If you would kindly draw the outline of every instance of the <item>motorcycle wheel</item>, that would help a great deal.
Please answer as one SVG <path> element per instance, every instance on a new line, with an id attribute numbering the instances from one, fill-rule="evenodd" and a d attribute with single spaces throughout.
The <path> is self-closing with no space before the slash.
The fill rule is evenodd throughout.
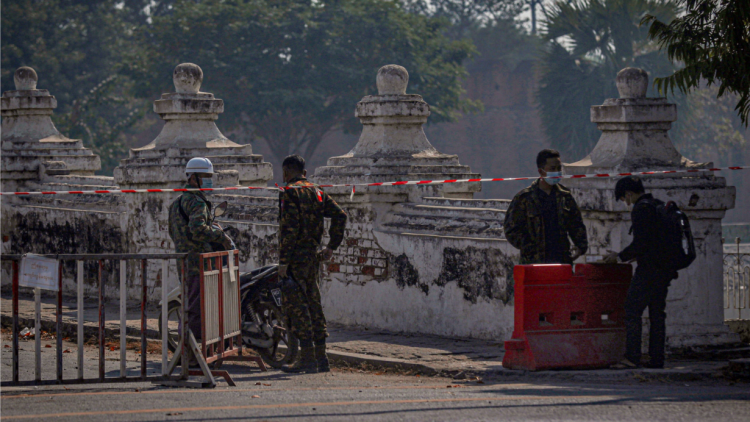
<path id="1" fill-rule="evenodd" d="M 286 364 L 290 364 L 297 358 L 299 351 L 299 344 L 298 340 L 289 330 L 288 320 L 280 309 L 273 304 L 263 302 L 255 304 L 254 307 L 262 324 L 267 323 L 272 326 L 278 326 L 286 330 L 277 344 L 276 352 L 273 354 L 273 348 L 264 349 L 260 348 L 252 348 L 258 352 L 265 363 L 270 366 L 277 369 Z M 243 315 L 243 318 L 249 318 L 249 316 Z"/>
<path id="2" fill-rule="evenodd" d="M 172 301 L 168 303 L 168 322 L 169 326 L 168 341 L 168 348 L 170 352 L 174 353 L 179 340 L 180 311 L 181 305 L 180 301 Z M 161 320 L 161 313 L 159 313 L 158 321 L 159 331 L 159 337 L 161 340 L 163 330 Z"/>

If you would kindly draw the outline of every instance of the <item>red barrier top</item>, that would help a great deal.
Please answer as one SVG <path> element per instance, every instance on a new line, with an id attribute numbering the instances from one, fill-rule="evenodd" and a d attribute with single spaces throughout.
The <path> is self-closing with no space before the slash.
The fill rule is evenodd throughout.
<path id="1" fill-rule="evenodd" d="M 514 267 L 514 278 L 517 286 L 520 283 L 524 285 L 541 284 L 545 285 L 554 284 L 569 283 L 572 276 L 572 266 L 564 264 L 537 264 L 533 265 L 518 265 Z"/>
<path id="2" fill-rule="evenodd" d="M 515 315 L 513 338 L 521 338 L 530 333 L 551 331 L 618 328 L 624 326 L 623 315 L 624 298 L 629 285 L 632 269 L 629 264 L 602 265 L 578 264 L 574 276 L 571 265 L 524 265 L 514 267 L 515 289 Z"/>

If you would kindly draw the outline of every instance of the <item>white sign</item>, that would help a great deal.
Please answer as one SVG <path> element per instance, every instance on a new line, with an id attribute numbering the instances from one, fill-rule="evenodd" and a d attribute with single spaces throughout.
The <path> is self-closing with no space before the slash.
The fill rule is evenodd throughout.
<path id="1" fill-rule="evenodd" d="M 19 281 L 19 285 L 22 286 L 50 290 L 57 291 L 59 278 L 59 264 L 57 260 L 43 257 L 38 255 L 26 254 L 22 260 Z"/>
<path id="2" fill-rule="evenodd" d="M 234 263 L 235 265 L 234 256 L 234 250 L 230 250 L 229 252 L 228 250 L 228 270 L 230 277 L 230 282 L 236 282 L 236 277 Z"/>

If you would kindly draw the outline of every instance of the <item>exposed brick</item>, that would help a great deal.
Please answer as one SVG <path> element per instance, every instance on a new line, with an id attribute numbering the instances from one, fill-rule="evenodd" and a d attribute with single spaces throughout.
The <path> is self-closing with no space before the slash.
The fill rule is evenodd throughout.
<path id="1" fill-rule="evenodd" d="M 373 265 L 379 267 L 385 267 L 386 265 L 386 261 L 383 259 L 373 259 L 372 262 Z"/>
<path id="2" fill-rule="evenodd" d="M 358 263 L 360 264 L 364 264 L 369 260 L 365 257 L 359 257 L 358 259 Z"/>
<path id="3" fill-rule="evenodd" d="M 385 271 L 384 269 L 380 268 L 376 268 L 374 274 L 376 276 L 380 276 L 384 275 Z"/>
<path id="4" fill-rule="evenodd" d="M 360 239 L 352 238 L 347 240 L 346 242 L 348 246 L 353 246 L 358 244 L 358 240 Z"/>
<path id="5" fill-rule="evenodd" d="M 356 264 L 357 262 L 357 257 L 355 256 L 347 256 L 346 259 L 346 263 L 349 264 Z"/>
<path id="6" fill-rule="evenodd" d="M 368 255 L 368 250 L 364 248 L 360 248 L 359 251 L 359 255 L 363 257 L 367 257 Z"/>
<path id="7" fill-rule="evenodd" d="M 329 264 L 328 267 L 328 271 L 331 272 L 340 272 L 340 265 L 338 264 Z"/>
<path id="8" fill-rule="evenodd" d="M 371 266 L 365 266 L 363 267 L 362 268 L 362 274 L 373 276 L 375 275 L 375 268 Z"/>

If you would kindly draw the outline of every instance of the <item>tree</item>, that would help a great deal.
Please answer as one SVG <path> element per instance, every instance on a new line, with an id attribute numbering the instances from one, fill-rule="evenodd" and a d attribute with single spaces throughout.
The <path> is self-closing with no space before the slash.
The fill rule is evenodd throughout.
<path id="1" fill-rule="evenodd" d="M 685 93 L 698 88 L 703 80 L 709 85 L 719 83 L 718 98 L 730 93 L 737 95 L 736 111 L 746 127 L 750 119 L 750 3 L 746 0 L 679 0 L 685 6 L 685 14 L 675 19 L 665 19 L 665 17 L 649 14 L 643 18 L 642 24 L 650 23 L 649 36 L 658 42 L 658 46 L 665 49 L 669 59 L 684 65 L 672 74 L 654 81 L 661 92 L 674 91 L 675 87 Z"/>
<path id="2" fill-rule="evenodd" d="M 466 72 L 461 63 L 474 52 L 471 42 L 448 39 L 444 34 L 448 22 L 406 12 L 397 1 L 369 0 L 306 1 L 302 0 L 250 1 L 242 0 L 230 1 L 208 0 L 198 2 L 176 1 L 169 15 L 153 17 L 153 24 L 142 28 L 137 35 L 144 49 L 129 56 L 128 73 L 137 82 L 139 95 L 146 98 L 171 89 L 171 71 L 180 62 L 194 62 L 204 70 L 204 88 L 224 99 L 226 105 L 220 126 L 248 139 L 266 141 L 278 160 L 294 152 L 310 157 L 326 133 L 339 127 L 349 131 L 361 129 L 353 114 L 353 107 L 364 95 L 375 92 L 375 74 L 382 65 L 393 63 L 404 65 L 410 72 L 409 91 L 421 94 L 432 107 L 432 120 L 454 120 L 459 112 L 478 108 L 476 103 L 462 99 L 461 81 Z"/>
<path id="3" fill-rule="evenodd" d="M 673 66 L 648 37 L 647 29 L 639 25 L 642 16 L 648 13 L 666 20 L 673 19 L 678 11 L 677 5 L 671 0 L 582 0 L 573 2 L 557 1 L 548 11 L 544 37 L 549 40 L 542 58 L 540 88 L 537 94 L 541 116 L 547 136 L 552 144 L 571 158 L 582 157 L 592 149 L 601 134 L 589 119 L 589 110 L 592 105 L 601 104 L 604 99 L 618 96 L 614 81 L 617 72 L 626 67 L 639 67 L 657 76 L 673 72 Z M 684 104 L 684 97 L 676 98 L 677 104 Z"/>
<path id="4" fill-rule="evenodd" d="M 131 48 L 129 36 L 133 27 L 123 17 L 132 11 L 126 7 L 118 7 L 119 1 L 65 0 L 38 0 L 22 1 L 2 0 L 2 84 L 5 89 L 12 89 L 14 71 L 21 66 L 30 66 L 36 70 L 40 78 L 39 87 L 50 91 L 58 99 L 58 108 L 53 118 L 59 130 L 66 136 L 82 139 L 102 157 L 103 173 L 109 173 L 126 151 L 118 139 L 119 135 L 136 121 L 146 110 L 147 102 L 134 99 L 128 92 L 132 82 L 118 73 L 120 52 Z"/>
<path id="5" fill-rule="evenodd" d="M 462 39 L 471 37 L 475 31 L 481 28 L 490 27 L 500 22 L 513 22 L 523 9 L 526 0 L 404 0 L 404 6 L 408 11 L 430 17 L 447 19 L 451 24 L 446 30 L 446 34 L 452 39 Z"/>
<path id="6" fill-rule="evenodd" d="M 750 134 L 739 117 L 732 112 L 739 99 L 737 95 L 733 94 L 718 95 L 719 88 L 715 86 L 709 86 L 705 84 L 693 90 L 687 98 L 687 106 L 679 119 L 684 122 L 673 138 L 676 146 L 686 157 L 699 157 L 701 161 L 714 161 L 716 166 L 725 166 L 740 162 L 744 151 L 744 155 L 749 155 L 746 149 L 749 144 Z"/>

